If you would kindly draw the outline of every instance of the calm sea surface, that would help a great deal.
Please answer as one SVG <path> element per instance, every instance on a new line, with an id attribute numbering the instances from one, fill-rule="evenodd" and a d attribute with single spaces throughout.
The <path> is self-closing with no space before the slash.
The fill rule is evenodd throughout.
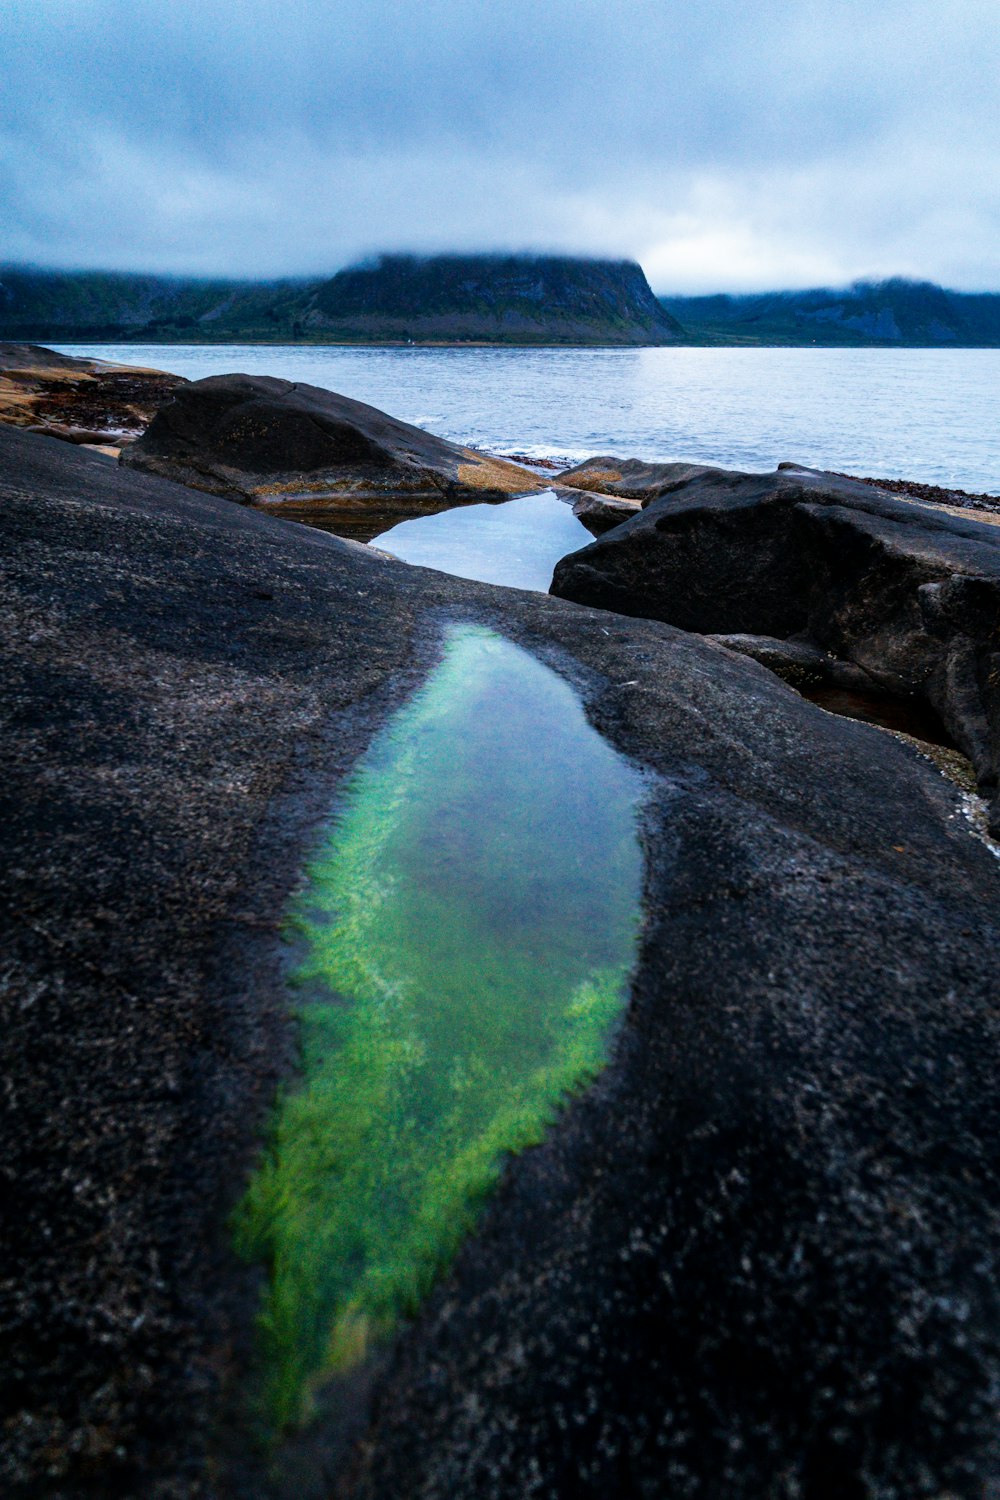
<path id="1" fill-rule="evenodd" d="M 670 348 L 626 349 L 468 349 L 135 345 L 61 346 L 68 352 L 163 368 L 194 378 L 228 372 L 264 373 L 334 389 L 454 440 L 498 452 L 574 460 L 601 453 L 661 460 L 689 460 L 764 471 L 784 460 L 869 476 L 896 477 L 1000 495 L 1000 350 L 902 350 Z"/>

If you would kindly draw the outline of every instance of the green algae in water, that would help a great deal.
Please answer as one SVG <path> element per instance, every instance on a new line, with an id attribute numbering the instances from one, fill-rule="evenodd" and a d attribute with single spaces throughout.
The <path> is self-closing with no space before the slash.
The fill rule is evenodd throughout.
<path id="1" fill-rule="evenodd" d="M 352 1366 L 420 1302 L 465 1237 L 500 1173 L 504 1156 L 539 1141 L 562 1100 L 601 1069 L 611 1025 L 621 1009 L 637 940 L 641 866 L 635 821 L 641 778 L 592 729 L 572 688 L 528 653 L 484 629 L 465 627 L 450 632 L 443 661 L 360 761 L 291 917 L 306 950 L 296 976 L 313 998 L 301 1010 L 303 1082 L 280 1101 L 267 1154 L 236 1214 L 237 1247 L 271 1268 L 261 1322 L 268 1420 L 278 1428 L 302 1421 L 323 1378 Z"/>

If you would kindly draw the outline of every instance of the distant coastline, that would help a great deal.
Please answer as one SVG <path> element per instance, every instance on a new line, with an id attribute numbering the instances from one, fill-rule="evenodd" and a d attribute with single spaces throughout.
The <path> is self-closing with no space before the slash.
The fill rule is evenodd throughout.
<path id="1" fill-rule="evenodd" d="M 946 348 L 1000 347 L 1000 293 L 966 293 L 951 291 L 932 283 L 894 278 L 880 282 L 860 281 L 841 289 L 816 289 L 758 294 L 660 297 L 661 304 L 683 325 L 686 343 L 711 346 Z"/>
<path id="2" fill-rule="evenodd" d="M 383 256 L 370 266 L 350 268 L 328 278 L 267 281 L 214 280 L 0 266 L 0 340 L 69 344 L 105 342 L 174 345 L 242 344 L 404 348 L 689 346 L 1000 348 L 1000 292 L 966 293 L 897 278 L 836 289 L 700 296 L 654 296 L 642 269 L 634 262 L 547 256 Z"/>
<path id="3" fill-rule="evenodd" d="M 682 338 L 682 328 L 656 298 L 636 262 L 591 260 L 570 257 L 477 255 L 421 257 L 394 255 L 314 281 L 228 282 L 82 272 L 52 272 L 20 267 L 0 268 L 0 339 L 38 342 L 97 341 L 179 343 L 356 344 L 425 345 L 625 346 L 670 344 Z"/>

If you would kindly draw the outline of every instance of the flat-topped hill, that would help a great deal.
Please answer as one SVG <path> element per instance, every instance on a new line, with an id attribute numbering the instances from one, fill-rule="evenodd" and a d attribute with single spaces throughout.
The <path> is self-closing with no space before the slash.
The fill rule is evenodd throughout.
<path id="1" fill-rule="evenodd" d="M 658 304 L 639 265 L 629 261 L 594 261 L 563 257 L 478 255 L 421 257 L 394 255 L 381 257 L 372 267 L 343 270 L 317 290 L 306 318 L 307 326 L 328 329 L 341 337 L 555 343 L 670 343 L 684 335 L 679 323 Z"/>

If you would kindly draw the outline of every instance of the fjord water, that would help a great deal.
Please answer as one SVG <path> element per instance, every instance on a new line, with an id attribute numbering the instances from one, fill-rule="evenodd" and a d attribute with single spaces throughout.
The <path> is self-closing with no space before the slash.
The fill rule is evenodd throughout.
<path id="1" fill-rule="evenodd" d="M 222 345 L 204 346 L 116 344 L 61 347 L 67 352 L 154 366 L 192 378 L 237 371 L 275 376 L 334 389 L 460 443 L 494 451 L 575 461 L 601 452 L 657 460 L 686 460 L 752 470 L 769 470 L 782 460 L 869 476 L 900 478 L 1000 495 L 1000 448 L 996 418 L 1000 405 L 1000 349 L 664 348 L 617 349 L 387 348 Z"/>
<path id="2" fill-rule="evenodd" d="M 623 1000 L 637 942 L 641 871 L 636 821 L 642 778 L 590 727 L 576 693 L 562 678 L 522 649 L 481 627 L 454 627 L 440 665 L 379 736 L 354 771 L 291 914 L 301 945 L 303 1077 L 279 1104 L 270 1148 L 236 1215 L 237 1247 L 271 1270 L 261 1324 L 268 1422 L 279 1429 L 308 1416 L 312 1391 L 331 1372 L 347 1370 L 416 1305 L 468 1232 L 508 1153 L 538 1141 L 563 1098 L 599 1071 Z"/>
<path id="3" fill-rule="evenodd" d="M 466 506 L 400 523 L 372 539 L 371 545 L 391 553 L 402 561 L 478 581 L 547 593 L 555 565 L 562 557 L 588 544 L 593 538 L 567 505 L 551 492 L 521 496 L 500 504 Z"/>

